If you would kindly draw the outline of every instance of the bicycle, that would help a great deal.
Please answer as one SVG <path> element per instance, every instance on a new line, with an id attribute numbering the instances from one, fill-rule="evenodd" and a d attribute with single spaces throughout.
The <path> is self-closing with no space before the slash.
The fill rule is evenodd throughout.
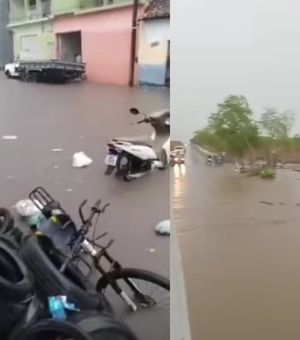
<path id="1" fill-rule="evenodd" d="M 78 230 L 75 224 L 71 218 L 61 206 L 59 202 L 54 200 L 46 190 L 42 187 L 38 187 L 29 194 L 29 197 L 32 201 L 41 211 L 48 220 L 54 219 L 60 223 L 60 228 L 61 232 L 68 230 L 71 237 L 66 245 L 69 250 L 63 263 L 60 270 L 63 274 L 70 262 L 76 263 L 78 267 L 81 260 L 91 271 L 86 276 L 87 281 L 93 273 L 93 269 L 83 257 L 86 253 L 92 258 L 93 266 L 101 275 L 96 285 L 96 290 L 103 295 L 108 286 L 125 302 L 132 312 L 136 312 L 140 309 L 155 307 L 159 307 L 159 302 L 163 302 L 170 299 L 170 281 L 162 276 L 147 270 L 132 268 L 125 268 L 108 253 L 108 249 L 113 245 L 115 239 L 112 239 L 104 246 L 97 243 L 98 240 L 109 234 L 106 232 L 96 237 L 96 228 L 99 218 L 105 211 L 110 204 L 106 204 L 101 207 L 101 200 L 97 200 L 90 210 L 88 218 L 84 218 L 83 208 L 86 204 L 88 200 L 84 200 L 79 207 L 79 214 L 82 224 Z M 169 295 L 161 301 L 159 301 L 139 289 L 134 280 L 139 280 L 149 284 L 155 285 Z M 120 286 L 120 281 L 123 281 L 130 289 L 134 296 L 134 300 L 128 296 Z M 92 240 L 87 237 L 88 232 L 93 225 L 93 221 L 95 217 L 97 218 L 94 227 L 93 236 Z M 101 263 L 101 259 L 105 259 L 109 264 L 109 270 L 105 270 Z M 161 309 L 170 308 L 165 303 Z"/>

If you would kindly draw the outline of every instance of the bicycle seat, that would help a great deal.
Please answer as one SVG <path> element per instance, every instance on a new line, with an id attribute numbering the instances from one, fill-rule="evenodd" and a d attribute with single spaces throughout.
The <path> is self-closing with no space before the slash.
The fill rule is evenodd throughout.
<path id="1" fill-rule="evenodd" d="M 147 146 L 152 148 L 153 144 L 153 141 L 147 136 L 142 136 L 138 137 L 126 137 L 116 138 L 112 140 L 115 142 L 126 142 L 130 143 L 134 145 L 138 145 Z"/>

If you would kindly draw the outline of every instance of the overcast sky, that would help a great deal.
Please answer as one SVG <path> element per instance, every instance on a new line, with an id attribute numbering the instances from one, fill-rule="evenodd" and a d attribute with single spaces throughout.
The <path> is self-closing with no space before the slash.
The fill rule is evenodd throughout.
<path id="1" fill-rule="evenodd" d="M 192 132 L 206 125 L 208 115 L 227 94 L 242 94 L 246 96 L 257 117 L 265 106 L 273 106 L 281 110 L 290 109 L 297 111 L 297 121 L 294 133 L 300 133 L 300 0 L 171 0 L 171 107 L 172 123 L 171 127 L 172 137 L 186 141 L 190 138 Z"/>

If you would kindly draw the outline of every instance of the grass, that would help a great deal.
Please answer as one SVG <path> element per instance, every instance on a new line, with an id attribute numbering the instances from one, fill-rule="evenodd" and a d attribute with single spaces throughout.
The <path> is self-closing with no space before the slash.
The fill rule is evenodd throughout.
<path id="1" fill-rule="evenodd" d="M 259 177 L 263 179 L 274 179 L 276 176 L 276 170 L 272 168 L 267 168 L 263 169 L 259 174 Z"/>

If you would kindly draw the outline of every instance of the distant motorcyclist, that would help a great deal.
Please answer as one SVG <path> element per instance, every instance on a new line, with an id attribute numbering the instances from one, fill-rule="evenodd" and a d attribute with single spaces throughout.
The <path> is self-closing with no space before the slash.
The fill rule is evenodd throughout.
<path id="1" fill-rule="evenodd" d="M 206 164 L 208 165 L 212 165 L 213 161 L 213 157 L 211 154 L 207 156 L 206 160 Z"/>

